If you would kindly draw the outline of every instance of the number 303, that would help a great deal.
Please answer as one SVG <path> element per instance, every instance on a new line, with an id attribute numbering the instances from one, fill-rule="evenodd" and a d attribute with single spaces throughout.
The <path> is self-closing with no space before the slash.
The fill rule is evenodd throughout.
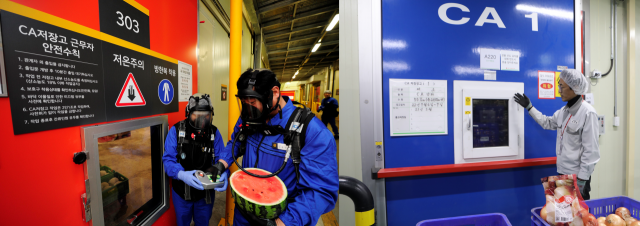
<path id="1" fill-rule="evenodd" d="M 117 18 L 120 20 L 116 23 L 120 26 L 125 26 L 128 30 L 132 30 L 132 28 L 135 33 L 139 33 L 139 24 L 137 20 L 133 19 L 132 20 L 129 16 L 125 16 L 119 11 L 115 12 L 121 17 Z"/>

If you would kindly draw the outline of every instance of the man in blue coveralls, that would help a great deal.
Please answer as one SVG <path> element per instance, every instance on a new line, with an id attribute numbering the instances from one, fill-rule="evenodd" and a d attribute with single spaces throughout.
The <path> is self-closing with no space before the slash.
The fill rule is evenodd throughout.
<path id="1" fill-rule="evenodd" d="M 194 94 L 190 99 L 185 111 L 186 119 L 177 123 L 169 130 L 165 142 L 165 152 L 162 158 L 166 173 L 172 178 L 172 198 L 175 209 L 178 226 L 189 226 L 193 218 L 196 226 L 208 226 L 212 213 L 215 192 L 203 188 L 202 184 L 194 174 L 197 169 L 210 173 L 215 177 L 222 173 L 221 178 L 227 178 L 228 170 L 224 171 L 228 165 L 225 160 L 220 160 L 220 153 L 224 151 L 224 141 L 216 127 L 212 125 L 213 108 L 209 95 Z M 229 183 L 225 181 L 224 187 L 214 189 L 218 191 L 224 191 Z"/>
<path id="2" fill-rule="evenodd" d="M 324 98 L 321 103 L 321 105 L 318 110 L 319 111 L 323 111 L 321 118 L 324 125 L 330 124 L 332 128 L 334 135 L 334 139 L 339 139 L 339 134 L 338 129 L 335 123 L 335 119 L 338 115 L 339 114 L 337 110 L 338 108 L 338 102 L 335 98 L 331 97 L 331 91 L 327 89 L 324 93 Z"/>
<path id="3" fill-rule="evenodd" d="M 337 168 L 336 145 L 331 133 L 315 116 L 306 126 L 306 134 L 303 146 L 300 153 L 299 178 L 296 178 L 296 169 L 290 158 L 281 172 L 277 175 L 286 185 L 289 197 L 286 209 L 274 220 L 259 219 L 252 215 L 236 207 L 234 213 L 234 225 L 238 226 L 251 225 L 274 225 L 283 226 L 309 225 L 315 226 L 320 216 L 334 209 L 338 196 L 338 185 L 339 181 Z M 296 108 L 287 96 L 282 96 L 280 92 L 280 84 L 272 71 L 265 69 L 249 70 L 243 73 L 237 82 L 238 94 L 237 96 L 241 110 L 241 115 L 236 124 L 231 140 L 227 145 L 226 150 L 221 158 L 228 162 L 233 162 L 231 151 L 237 156 L 242 142 L 236 141 L 236 137 L 240 130 L 240 125 L 249 125 L 242 128 L 253 128 L 257 131 L 261 131 L 265 128 L 285 128 L 289 119 Z M 286 151 L 279 148 L 284 141 L 284 134 L 279 134 L 266 136 L 259 132 L 246 136 L 246 146 L 242 161 L 242 167 L 253 167 L 263 169 L 273 173 L 278 171 L 281 167 L 285 158 Z"/>

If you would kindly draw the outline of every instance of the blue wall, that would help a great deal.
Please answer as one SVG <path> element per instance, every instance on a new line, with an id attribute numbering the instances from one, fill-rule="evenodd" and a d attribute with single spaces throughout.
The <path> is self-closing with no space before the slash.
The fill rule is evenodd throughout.
<path id="1" fill-rule="evenodd" d="M 524 82 L 525 93 L 531 100 L 534 106 L 546 115 L 551 115 L 565 104 L 558 98 L 551 100 L 538 99 L 538 70 L 557 71 L 558 65 L 574 68 L 574 39 L 573 0 L 495 0 L 491 1 L 469 0 L 446 1 L 442 0 L 382 0 L 383 80 L 384 114 L 389 116 L 389 79 L 439 79 L 448 81 L 448 93 L 449 135 L 394 137 L 389 136 L 389 117 L 384 118 L 385 168 L 454 164 L 454 139 L 453 116 L 453 80 L 483 81 L 484 77 L 480 65 L 479 48 L 499 49 L 520 51 L 520 71 L 497 71 L 497 82 Z M 414 225 L 420 220 L 482 213 L 499 212 L 506 214 L 514 225 L 521 225 L 530 221 L 529 215 L 532 208 L 543 205 L 545 200 L 540 178 L 555 174 L 555 165 L 551 166 L 412 177 L 386 179 L 386 190 L 388 225 Z M 525 116 L 525 159 L 555 156 L 555 131 L 543 130 L 530 116 Z M 450 8 L 446 14 L 453 21 L 467 16 L 470 20 L 461 26 L 445 23 L 438 15 L 438 8 L 444 3 L 459 3 L 469 8 L 470 12 L 463 12 L 457 8 Z M 495 23 L 485 23 L 483 27 L 474 25 L 486 7 L 494 7 L 506 28 L 499 28 Z M 519 10 L 528 6 L 538 9 L 538 31 L 532 31 L 532 19 L 524 17 L 531 11 Z M 406 43 L 406 48 L 389 48 L 389 43 Z"/>

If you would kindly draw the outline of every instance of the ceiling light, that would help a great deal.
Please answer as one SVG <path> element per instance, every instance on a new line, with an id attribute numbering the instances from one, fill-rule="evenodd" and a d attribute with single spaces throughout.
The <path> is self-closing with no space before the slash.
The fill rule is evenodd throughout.
<path id="1" fill-rule="evenodd" d="M 326 31 L 331 31 L 335 26 L 338 23 L 339 19 L 339 14 L 336 14 L 335 16 L 327 28 Z"/>
<path id="2" fill-rule="evenodd" d="M 294 77 L 299 73 L 299 70 L 295 72 Z"/>
<path id="3" fill-rule="evenodd" d="M 320 47 L 321 43 L 318 43 L 313 47 L 312 52 L 316 52 L 316 50 Z"/>

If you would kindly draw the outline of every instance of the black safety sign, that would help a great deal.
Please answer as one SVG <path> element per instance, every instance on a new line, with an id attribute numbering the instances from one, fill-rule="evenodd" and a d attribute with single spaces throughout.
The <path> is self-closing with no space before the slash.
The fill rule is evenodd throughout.
<path id="1" fill-rule="evenodd" d="M 178 98 L 169 99 L 169 94 L 177 93 L 169 83 L 174 84 L 178 83 L 177 64 L 107 42 L 85 35 L 6 11 L 0 11 L 3 47 L 14 134 L 21 134 L 89 124 L 178 111 Z M 167 90 L 167 94 L 157 92 L 159 88 Z"/>

